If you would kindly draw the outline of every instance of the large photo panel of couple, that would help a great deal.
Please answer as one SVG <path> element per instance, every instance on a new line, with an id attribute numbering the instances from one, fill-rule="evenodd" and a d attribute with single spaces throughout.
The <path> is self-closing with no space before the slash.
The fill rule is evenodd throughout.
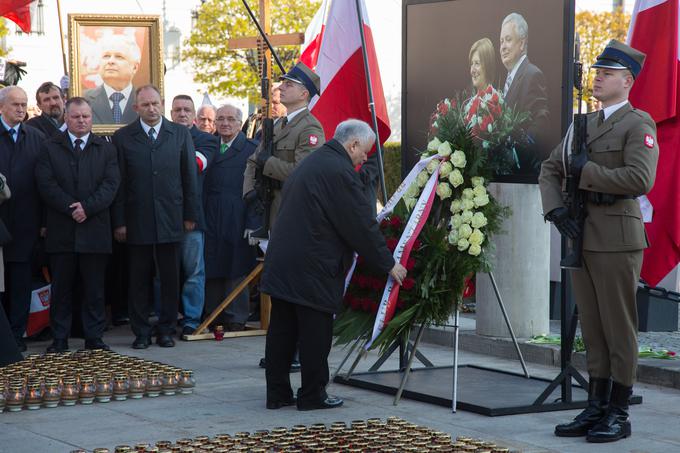
<path id="1" fill-rule="evenodd" d="M 479 141 L 494 162 L 499 162 L 494 178 L 496 182 L 519 183 L 536 183 L 541 163 L 560 141 L 563 128 L 563 104 L 571 95 L 570 87 L 563 80 L 569 54 L 564 43 L 569 0 L 404 0 L 403 81 L 402 112 L 404 163 L 408 169 L 418 160 L 418 153 L 426 147 L 433 134 L 431 115 L 442 99 L 449 99 L 451 107 L 460 109 L 461 116 L 467 121 L 474 139 Z"/>

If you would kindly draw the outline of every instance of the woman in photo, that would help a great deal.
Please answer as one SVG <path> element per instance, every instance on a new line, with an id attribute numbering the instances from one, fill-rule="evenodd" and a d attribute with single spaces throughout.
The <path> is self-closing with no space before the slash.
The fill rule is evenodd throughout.
<path id="1" fill-rule="evenodd" d="M 490 39 L 486 38 L 482 38 L 474 43 L 471 47 L 469 54 L 470 73 L 473 87 L 475 93 L 486 90 L 488 86 L 493 84 L 497 77 L 496 66 L 496 56 L 494 46 Z"/>

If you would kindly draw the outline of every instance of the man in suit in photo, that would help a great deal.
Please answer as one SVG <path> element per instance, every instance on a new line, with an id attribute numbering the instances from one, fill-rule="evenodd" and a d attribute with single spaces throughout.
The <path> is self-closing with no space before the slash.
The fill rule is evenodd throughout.
<path id="1" fill-rule="evenodd" d="M 503 88 L 505 102 L 517 112 L 525 112 L 531 114 L 527 124 L 527 133 L 532 143 L 518 150 L 519 168 L 515 173 L 536 175 L 539 171 L 541 161 L 547 157 L 549 150 L 545 150 L 545 140 L 543 135 L 547 128 L 549 121 L 548 98 L 546 82 L 543 72 L 529 61 L 528 54 L 528 25 L 523 16 L 517 13 L 511 13 L 503 20 L 500 35 L 500 54 L 502 62 L 507 70 L 507 74 Z"/>
<path id="2" fill-rule="evenodd" d="M 136 349 L 146 349 L 150 345 L 152 328 L 148 319 L 153 305 L 151 286 L 155 265 L 160 279 L 160 304 L 157 327 L 157 344 L 162 347 L 173 347 L 180 292 L 180 262 L 181 244 L 186 231 L 193 231 L 199 218 L 198 206 L 196 153 L 188 128 L 165 119 L 162 115 L 161 94 L 155 86 L 147 85 L 136 89 L 135 110 L 140 118 L 116 131 L 113 136 L 113 142 L 117 149 L 122 182 L 113 209 L 114 239 L 128 244 L 129 292 L 129 311 L 131 326 L 136 337 L 132 347 Z"/>
<path id="3" fill-rule="evenodd" d="M 98 41 L 101 52 L 101 58 L 99 66 L 99 74 L 103 82 L 100 86 L 86 91 L 83 96 L 91 105 L 93 113 L 93 124 L 128 124 L 136 119 L 137 115 L 134 109 L 136 91 L 132 83 L 133 78 L 139 68 L 141 57 L 141 51 L 133 36 L 119 34 L 111 34 Z"/>
<path id="4" fill-rule="evenodd" d="M 24 90 L 15 86 L 9 86 L 0 90 L 0 171 L 6 178 L 6 183 L 12 191 L 12 197 L 0 206 L 0 217 L 13 239 L 3 247 L 4 272 L 7 290 L 2 296 L 9 313 L 9 319 L 13 335 L 20 350 L 25 352 L 26 346 L 22 338 L 27 326 L 31 297 L 31 257 L 39 236 L 42 218 L 42 206 L 36 183 L 35 168 L 40 149 L 45 137 L 41 132 L 22 123 L 27 110 L 27 97 Z"/>
<path id="5" fill-rule="evenodd" d="M 212 105 L 208 104 L 204 104 L 199 107 L 197 111 L 196 118 L 196 125 L 199 130 L 205 132 L 209 134 L 215 134 L 216 132 L 215 122 L 216 114 L 216 108 Z"/>
<path id="6" fill-rule="evenodd" d="M 181 293 L 181 298 L 184 314 L 182 335 L 191 335 L 200 324 L 205 302 L 205 286 L 206 280 L 204 250 L 206 222 L 203 207 L 203 184 L 206 174 L 214 159 L 219 147 L 219 140 L 215 136 L 199 130 L 194 123 L 196 116 L 195 106 L 191 96 L 181 94 L 174 97 L 172 102 L 171 113 L 172 121 L 188 128 L 195 148 L 196 160 L 198 175 L 198 185 L 199 213 L 196 228 L 192 231 L 185 232 L 181 247 L 181 270 L 184 277 Z"/>
<path id="7" fill-rule="evenodd" d="M 64 352 L 69 349 L 68 340 L 71 330 L 76 280 L 82 288 L 81 316 L 85 338 L 85 349 L 109 349 L 102 339 L 106 325 L 105 302 L 105 283 L 107 262 L 112 250 L 110 208 L 115 198 L 120 181 L 116 150 L 113 145 L 92 133 L 92 110 L 83 97 L 70 98 L 66 105 L 65 119 L 67 130 L 54 136 L 43 145 L 36 167 L 36 179 L 40 193 L 45 205 L 45 220 L 47 229 L 46 251 L 49 255 L 52 284 L 50 322 L 54 339 L 46 352 Z"/>
<path id="8" fill-rule="evenodd" d="M 552 152 L 542 165 L 539 181 L 545 218 L 554 224 L 563 236 L 574 239 L 582 235 L 582 267 L 570 271 L 574 297 L 577 305 L 586 354 L 589 383 L 588 406 L 573 421 L 555 426 L 555 435 L 562 437 L 586 437 L 586 441 L 598 443 L 615 441 L 632 435 L 628 409 L 636 376 L 638 355 L 636 294 L 643 258 L 643 251 L 648 245 L 640 207 L 636 198 L 650 191 L 654 183 L 659 153 L 654 120 L 645 112 L 634 108 L 628 101 L 630 90 L 644 63 L 644 53 L 612 39 L 592 67 L 596 72 L 593 83 L 593 96 L 602 103 L 602 110 L 587 115 L 587 152 L 572 155 L 568 145 L 572 137 L 567 136 Z M 579 180 L 579 189 L 585 193 L 587 216 L 582 226 L 571 218 L 563 200 L 562 183 L 569 174 Z"/>
<path id="9" fill-rule="evenodd" d="M 66 128 L 64 121 L 64 97 L 62 89 L 58 86 L 51 82 L 45 82 L 36 90 L 36 102 L 42 113 L 38 116 L 32 118 L 26 121 L 26 125 L 33 127 L 39 130 L 44 134 L 47 139 L 64 131 Z"/>

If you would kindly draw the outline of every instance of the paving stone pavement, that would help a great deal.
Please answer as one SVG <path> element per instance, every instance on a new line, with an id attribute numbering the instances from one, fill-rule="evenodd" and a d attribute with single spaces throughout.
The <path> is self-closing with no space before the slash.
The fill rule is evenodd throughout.
<path id="1" fill-rule="evenodd" d="M 129 349 L 133 338 L 126 326 L 107 332 L 105 339 L 115 351 L 196 370 L 197 385 L 194 394 L 69 407 L 0 414 L 0 453 L 66 453 L 75 448 L 92 449 L 99 446 L 107 447 L 200 435 L 211 435 L 318 422 L 348 421 L 373 417 L 385 418 L 392 415 L 453 434 L 477 437 L 529 453 L 558 452 L 573 453 L 680 452 L 680 391 L 645 384 L 638 385 L 635 391 L 643 396 L 644 404 L 631 408 L 634 434 L 631 438 L 613 444 L 589 445 L 582 439 L 557 438 L 552 434 L 554 425 L 572 418 L 578 411 L 554 412 L 497 417 L 487 417 L 463 411 L 452 413 L 450 409 L 404 399 L 395 407 L 391 396 L 336 384 L 330 385 L 329 392 L 345 398 L 345 405 L 340 409 L 304 412 L 289 408 L 271 411 L 264 407 L 264 372 L 257 365 L 264 348 L 264 337 L 233 339 L 221 341 L 178 342 L 175 348 L 163 349 L 154 345 L 142 352 Z M 517 361 L 460 351 L 460 362 L 518 371 Z M 451 365 L 452 349 L 444 346 L 423 344 L 421 349 L 435 365 Z M 531 375 L 553 378 L 558 369 L 529 363 Z M 336 368 L 346 351 L 335 347 L 330 356 L 331 369 Z M 358 371 L 365 370 L 378 358 L 374 352 L 359 363 Z M 29 343 L 29 352 L 42 352 L 48 343 Z M 385 363 L 384 370 L 397 368 L 396 357 Z M 82 340 L 71 340 L 72 348 L 82 347 Z M 299 373 L 293 376 L 294 387 L 299 381 Z"/>

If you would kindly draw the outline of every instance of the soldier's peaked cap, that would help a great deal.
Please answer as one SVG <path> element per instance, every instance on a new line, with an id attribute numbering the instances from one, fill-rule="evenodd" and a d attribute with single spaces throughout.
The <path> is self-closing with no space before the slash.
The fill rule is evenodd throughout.
<path id="1" fill-rule="evenodd" d="M 298 62 L 290 71 L 281 77 L 281 79 L 287 79 L 303 85 L 310 92 L 310 98 L 320 94 L 320 79 L 318 75 L 311 70 L 308 66 L 301 62 Z"/>
<path id="2" fill-rule="evenodd" d="M 636 79 L 643 66 L 646 55 L 639 51 L 615 39 L 611 39 L 602 53 L 597 58 L 596 63 L 592 65 L 592 68 L 628 69 Z"/>

